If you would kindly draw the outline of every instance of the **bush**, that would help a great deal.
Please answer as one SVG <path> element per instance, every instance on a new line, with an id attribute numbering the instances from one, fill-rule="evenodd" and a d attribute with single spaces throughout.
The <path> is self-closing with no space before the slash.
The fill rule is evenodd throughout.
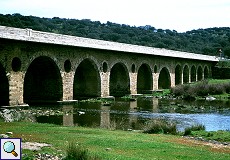
<path id="1" fill-rule="evenodd" d="M 178 85 L 173 88 L 171 88 L 171 92 L 176 96 L 180 96 L 184 94 L 184 86 L 182 85 Z"/>
<path id="2" fill-rule="evenodd" d="M 189 85 L 187 84 L 183 85 L 179 85 L 171 89 L 171 92 L 176 96 L 183 96 L 183 100 L 184 99 L 188 100 L 195 99 L 196 96 L 207 96 L 211 94 L 212 95 L 217 95 L 226 93 L 230 93 L 230 83 L 212 84 L 208 84 L 208 81 L 202 81 L 202 82 L 195 85 Z"/>
<path id="3" fill-rule="evenodd" d="M 224 87 L 225 87 L 225 92 L 229 94 L 230 94 L 230 83 L 226 83 Z"/>
<path id="4" fill-rule="evenodd" d="M 63 159 L 66 160 L 99 160 L 99 158 L 98 157 L 89 155 L 89 153 L 87 149 L 85 149 L 79 145 L 77 145 L 73 142 L 69 143 L 69 144 L 67 148 L 67 156 Z"/>
<path id="5" fill-rule="evenodd" d="M 176 125 L 175 123 L 168 122 L 165 120 L 159 119 L 155 119 L 157 120 L 152 120 L 148 121 L 144 127 L 144 129 L 143 133 L 153 134 L 157 134 L 161 133 L 166 134 L 173 134 L 173 135 L 177 134 Z"/>
<path id="6" fill-rule="evenodd" d="M 185 127 L 184 136 L 191 135 L 192 131 L 198 131 L 205 130 L 205 126 L 203 125 L 193 125 L 193 126 L 186 128 Z"/>

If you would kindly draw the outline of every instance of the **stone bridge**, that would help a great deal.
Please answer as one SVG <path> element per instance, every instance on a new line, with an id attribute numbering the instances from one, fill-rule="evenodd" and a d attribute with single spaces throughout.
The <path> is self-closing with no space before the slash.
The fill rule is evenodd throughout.
<path id="1" fill-rule="evenodd" d="M 96 97 L 119 96 L 129 94 L 148 93 L 154 90 L 173 87 L 178 84 L 188 83 L 205 79 L 212 76 L 212 67 L 219 61 L 216 57 L 191 53 L 127 44 L 111 42 L 65 35 L 36 31 L 29 29 L 23 29 L 0 26 L 0 106 L 8 105 L 12 106 L 15 105 L 30 104 L 38 102 L 46 102 L 67 101 L 76 100 L 83 97 Z"/>

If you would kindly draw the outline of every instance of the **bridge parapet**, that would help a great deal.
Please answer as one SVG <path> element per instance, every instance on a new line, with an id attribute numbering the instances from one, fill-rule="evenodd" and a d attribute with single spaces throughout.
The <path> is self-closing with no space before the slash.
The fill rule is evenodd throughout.
<path id="1" fill-rule="evenodd" d="M 181 58 L 186 59 L 193 59 L 198 60 L 211 61 L 215 62 L 219 61 L 217 57 L 213 56 L 204 55 L 178 51 L 150 47 L 128 44 L 99 40 L 93 39 L 74 36 L 58 34 L 38 31 L 35 31 L 31 29 L 22 29 L 10 27 L 2 26 L 0 26 L 0 38 L 12 39 L 16 40 L 27 41 L 44 43 L 55 44 L 71 46 L 75 46 L 88 48 L 92 48 L 106 50 L 118 51 L 143 54 L 160 56 L 169 57 Z"/>

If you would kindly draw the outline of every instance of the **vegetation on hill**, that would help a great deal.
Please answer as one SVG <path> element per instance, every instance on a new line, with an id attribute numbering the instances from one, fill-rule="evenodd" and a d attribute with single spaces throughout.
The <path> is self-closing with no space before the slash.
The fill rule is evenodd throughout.
<path id="1" fill-rule="evenodd" d="M 69 19 L 56 17 L 52 18 L 41 18 L 33 16 L 23 16 L 17 13 L 12 15 L 8 14 L 6 15 L 0 14 L 0 25 L 22 28 L 29 28 L 41 31 L 58 33 L 90 38 L 119 42 L 131 44 L 141 45 L 153 47 L 170 49 L 174 50 L 190 52 L 218 56 L 218 51 L 221 47 L 225 56 L 230 56 L 230 27 L 213 28 L 201 29 L 189 31 L 183 33 L 179 33 L 174 30 L 165 29 L 167 30 L 160 29 L 156 29 L 155 27 L 149 25 L 136 27 L 137 26 L 131 26 L 124 24 L 118 24 L 110 22 L 104 23 L 97 21 L 92 21 L 89 19 L 78 20 L 76 19 Z"/>

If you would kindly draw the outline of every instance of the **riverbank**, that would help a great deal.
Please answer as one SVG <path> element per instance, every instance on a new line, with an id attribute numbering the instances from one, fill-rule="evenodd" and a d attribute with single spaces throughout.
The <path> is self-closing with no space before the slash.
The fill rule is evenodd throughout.
<path id="1" fill-rule="evenodd" d="M 208 79 L 198 82 L 196 82 L 188 84 L 178 85 L 172 88 L 171 91 L 170 95 L 175 97 L 187 100 L 205 99 L 208 100 L 229 100 L 230 98 L 230 80 L 228 79 L 224 80 L 220 79 Z"/>
<path id="2" fill-rule="evenodd" d="M 199 160 L 208 159 L 212 160 L 217 159 L 230 159 L 230 147 L 222 145 L 209 145 L 205 142 L 184 138 L 178 135 L 150 134 L 146 134 L 136 131 L 130 131 L 112 130 L 95 128 L 75 127 L 65 127 L 56 125 L 25 122 L 11 122 L 13 123 L 0 122 L 1 133 L 12 132 L 11 137 L 18 138 L 22 138 L 22 142 L 34 142 L 45 143 L 51 145 L 50 147 L 44 147 L 40 150 L 36 151 L 32 151 L 27 149 L 23 149 L 24 159 L 31 159 L 41 154 L 54 155 L 58 157 L 64 157 L 66 154 L 66 149 L 69 143 L 70 142 L 74 142 L 86 148 L 91 154 L 101 158 L 102 159 L 134 160 L 145 159 L 145 160 L 160 159 L 168 160 L 175 159 L 197 159 Z"/>

